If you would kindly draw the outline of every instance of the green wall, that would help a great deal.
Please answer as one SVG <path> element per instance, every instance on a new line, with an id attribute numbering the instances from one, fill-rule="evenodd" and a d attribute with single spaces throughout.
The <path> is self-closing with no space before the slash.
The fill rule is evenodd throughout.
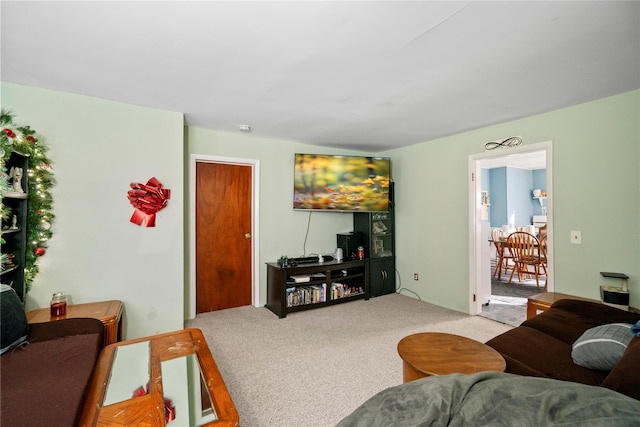
<path id="1" fill-rule="evenodd" d="M 288 140 L 265 138 L 249 134 L 224 132 L 201 128 L 189 127 L 186 131 L 186 138 L 189 153 L 210 156 L 220 156 L 230 158 L 260 160 L 259 233 L 259 258 L 260 301 L 263 306 L 266 302 L 266 262 L 274 262 L 281 256 L 298 257 L 311 254 L 329 254 L 334 252 L 336 247 L 336 234 L 353 230 L 353 215 L 348 213 L 328 212 L 313 212 L 310 217 L 308 212 L 293 210 L 293 188 L 294 156 L 295 152 L 308 153 L 353 154 L 349 151 L 310 145 Z M 193 220 L 190 215 L 186 214 L 186 222 Z M 186 158 L 187 168 L 190 160 Z M 307 237 L 307 227 L 309 223 L 309 232 Z"/>
<path id="2" fill-rule="evenodd" d="M 52 189 L 56 219 L 46 255 L 39 260 L 40 270 L 26 299 L 26 310 L 48 306 L 53 292 L 62 291 L 69 295 L 73 304 L 104 300 L 123 300 L 125 308 L 124 319 L 125 338 L 134 338 L 183 328 L 183 264 L 183 117 L 181 113 L 157 110 L 90 97 L 1 82 L 1 107 L 13 111 L 16 124 L 28 125 L 41 134 L 49 147 L 57 184 Z M 154 176 L 172 191 L 168 206 L 159 213 L 156 228 L 141 228 L 129 222 L 133 210 L 127 198 L 130 182 L 145 182 Z"/>
<path id="3" fill-rule="evenodd" d="M 599 284 L 611 284 L 600 278 L 599 271 L 619 271 L 630 275 L 631 303 L 640 307 L 639 263 L 640 257 L 640 169 L 639 90 L 564 109 L 378 154 L 391 156 L 393 176 L 396 182 L 397 222 L 397 268 L 400 285 L 416 292 L 422 299 L 463 312 L 469 311 L 469 268 L 468 157 L 483 152 L 484 142 L 521 134 L 525 144 L 553 140 L 553 145 L 555 282 L 557 291 L 598 299 Z M 261 303 L 265 302 L 266 288 L 264 262 L 273 261 L 282 254 L 300 253 L 302 235 L 306 229 L 307 215 L 291 210 L 292 157 L 294 152 L 344 152 L 295 142 L 194 128 L 188 128 L 188 153 L 259 159 L 261 163 L 260 227 Z M 314 252 L 333 248 L 335 233 L 351 229 L 351 218 L 328 213 L 313 216 L 308 246 Z M 583 245 L 573 245 L 569 243 L 570 230 L 582 230 Z M 413 273 L 419 273 L 420 282 L 413 281 Z M 282 233 L 282 224 L 287 224 L 288 233 Z"/>
<path id="4" fill-rule="evenodd" d="M 309 214 L 291 210 L 293 153 L 355 153 L 306 143 L 183 126 L 182 114 L 146 108 L 84 96 L 33 88 L 2 82 L 1 105 L 14 111 L 18 123 L 29 124 L 47 138 L 58 182 L 54 190 L 56 216 L 55 232 L 29 298 L 28 309 L 47 306 L 52 292 L 59 290 L 71 293 L 75 303 L 103 299 L 125 300 L 128 338 L 181 327 L 186 284 L 185 259 L 188 224 L 189 154 L 260 160 L 259 272 L 261 305 L 266 301 L 265 262 L 275 261 L 280 255 L 302 255 Z M 640 307 L 640 89 L 628 93 L 382 153 L 391 157 L 397 204 L 397 266 L 400 285 L 417 293 L 424 300 L 467 313 L 469 306 L 469 245 L 468 156 L 482 153 L 484 142 L 521 134 L 525 144 L 553 140 L 553 212 L 556 291 L 598 299 L 601 270 L 628 273 L 632 305 Z M 131 181 L 143 181 L 154 175 L 173 192 L 169 207 L 161 212 L 156 229 L 142 229 L 128 222 L 132 210 L 125 196 Z M 333 252 L 336 233 L 352 230 L 351 214 L 313 213 L 306 245 L 306 253 Z M 569 244 L 570 230 L 582 230 L 583 245 Z M 420 282 L 413 281 L 413 273 L 419 273 Z"/>
<path id="5" fill-rule="evenodd" d="M 631 92 L 519 120 L 513 121 L 382 153 L 391 156 L 396 185 L 397 215 L 397 268 L 404 286 L 414 291 L 423 299 L 439 305 L 466 312 L 469 306 L 468 293 L 469 272 L 468 156 L 483 152 L 485 142 L 520 134 L 526 144 L 553 140 L 553 202 L 555 281 L 555 291 L 599 299 L 599 284 L 615 285 L 600 278 L 600 271 L 624 272 L 630 276 L 631 305 L 640 307 L 640 90 Z M 582 245 L 570 244 L 570 230 L 582 230 Z M 413 282 L 413 273 L 419 273 L 420 282 Z"/>

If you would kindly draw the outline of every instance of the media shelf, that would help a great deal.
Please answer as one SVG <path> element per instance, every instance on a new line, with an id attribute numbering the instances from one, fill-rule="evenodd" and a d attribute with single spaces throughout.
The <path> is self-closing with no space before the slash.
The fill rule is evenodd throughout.
<path id="1" fill-rule="evenodd" d="M 282 267 L 276 263 L 267 263 L 267 302 L 265 306 L 280 318 L 284 318 L 289 313 L 328 306 L 358 299 L 369 299 L 369 259 L 342 262 L 330 261 L 300 265 L 293 267 Z"/>

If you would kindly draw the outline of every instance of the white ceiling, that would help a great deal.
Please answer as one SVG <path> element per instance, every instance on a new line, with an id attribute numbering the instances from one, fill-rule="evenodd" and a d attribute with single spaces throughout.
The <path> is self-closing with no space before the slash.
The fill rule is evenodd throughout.
<path id="1" fill-rule="evenodd" d="M 412 144 L 640 88 L 640 1 L 514 1 L 510 2 L 460 1 L 363 1 L 349 2 L 263 1 L 63 2 L 1 1 L 1 74 L 4 81 L 104 98 L 184 113 L 188 125 L 236 132 L 240 124 L 250 124 L 254 135 L 291 139 L 326 146 L 374 152 Z"/>

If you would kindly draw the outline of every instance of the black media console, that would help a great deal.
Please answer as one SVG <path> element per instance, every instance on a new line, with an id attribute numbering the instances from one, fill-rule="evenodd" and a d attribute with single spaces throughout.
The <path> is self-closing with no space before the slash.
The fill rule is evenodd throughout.
<path id="1" fill-rule="evenodd" d="M 369 284 L 369 259 L 339 262 L 334 260 L 321 263 L 306 263 L 293 266 L 282 267 L 277 263 L 267 263 L 267 302 L 266 307 L 279 317 L 284 318 L 288 313 L 317 308 L 350 301 L 357 299 L 369 299 L 370 295 Z"/>

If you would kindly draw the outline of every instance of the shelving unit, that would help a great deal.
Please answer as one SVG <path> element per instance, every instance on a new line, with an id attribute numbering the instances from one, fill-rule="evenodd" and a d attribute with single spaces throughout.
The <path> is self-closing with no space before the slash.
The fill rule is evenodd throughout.
<path id="1" fill-rule="evenodd" d="M 351 301 L 358 299 L 369 299 L 369 259 L 342 262 L 331 261 L 287 267 L 282 267 L 275 263 L 267 263 L 267 302 L 265 306 L 280 318 L 284 318 L 288 313 L 323 307 Z"/>
<path id="2" fill-rule="evenodd" d="M 533 197 L 533 199 L 537 199 L 539 201 L 540 205 L 540 206 L 544 206 L 544 204 L 546 201 L 547 197 L 545 196 L 542 196 L 538 197 Z"/>
<path id="3" fill-rule="evenodd" d="M 2 254 L 11 257 L 3 264 L 1 274 L 1 283 L 11 286 L 24 303 L 25 289 L 25 281 L 24 268 L 26 260 L 26 243 L 28 220 L 28 156 L 14 151 L 4 166 L 8 175 L 11 168 L 22 168 L 21 186 L 24 192 L 12 191 L 6 191 L 2 193 L 2 203 L 10 212 L 8 218 L 2 220 L 2 237 L 4 241 L 2 245 Z"/>
<path id="4" fill-rule="evenodd" d="M 370 276 L 371 296 L 374 297 L 394 293 L 395 289 L 395 246 L 394 237 L 395 233 L 394 216 L 394 208 L 393 203 L 390 203 L 388 212 L 354 213 L 354 231 L 361 233 L 363 236 L 363 244 L 365 251 L 365 258 L 370 258 Z"/>
<path id="5" fill-rule="evenodd" d="M 546 216 L 547 214 L 547 208 L 546 204 L 547 196 L 533 196 L 533 199 L 538 201 L 541 207 L 541 214 Z"/>

